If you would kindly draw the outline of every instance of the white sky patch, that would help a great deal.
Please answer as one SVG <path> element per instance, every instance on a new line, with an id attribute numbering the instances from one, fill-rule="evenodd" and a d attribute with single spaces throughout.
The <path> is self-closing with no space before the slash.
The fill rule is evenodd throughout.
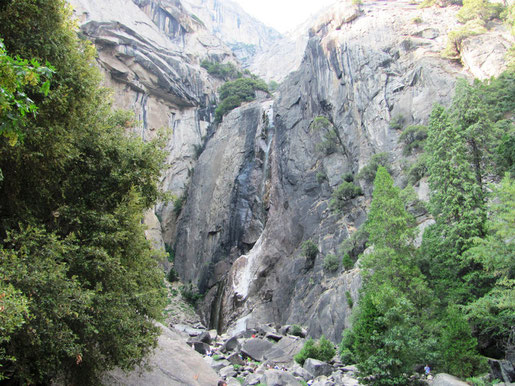
<path id="1" fill-rule="evenodd" d="M 311 15 L 335 2 L 337 0 L 234 0 L 248 13 L 257 19 L 269 26 L 274 28 L 282 33 L 288 32 L 308 19 Z"/>

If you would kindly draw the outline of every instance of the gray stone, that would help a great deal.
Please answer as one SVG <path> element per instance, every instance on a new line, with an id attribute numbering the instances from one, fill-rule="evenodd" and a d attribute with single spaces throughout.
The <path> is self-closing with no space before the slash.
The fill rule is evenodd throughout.
<path id="1" fill-rule="evenodd" d="M 216 341 L 217 337 L 218 339 L 218 334 L 216 329 L 211 329 L 213 330 L 209 330 L 208 332 L 210 336 L 210 338 L 212 342 Z"/>
<path id="2" fill-rule="evenodd" d="M 237 338 L 235 337 L 231 337 L 230 339 L 225 342 L 221 348 L 221 350 L 222 352 L 239 351 L 240 347 L 240 344 Z"/>
<path id="3" fill-rule="evenodd" d="M 174 327 L 177 331 L 186 333 L 187 334 L 191 337 L 196 337 L 200 335 L 204 332 L 204 330 L 198 329 L 185 325 L 179 324 L 174 325 Z"/>
<path id="4" fill-rule="evenodd" d="M 245 364 L 245 363 L 241 357 L 241 355 L 237 353 L 233 353 L 227 357 L 227 359 L 230 363 L 235 364 L 242 366 Z"/>
<path id="5" fill-rule="evenodd" d="M 201 333 L 197 338 L 199 341 L 208 344 L 209 346 L 212 342 L 210 333 L 207 331 L 205 331 Z"/>
<path id="6" fill-rule="evenodd" d="M 357 372 L 358 370 L 356 366 L 354 365 L 349 365 L 342 367 L 342 371 L 347 372 Z"/>
<path id="7" fill-rule="evenodd" d="M 319 376 L 321 377 L 317 377 L 312 384 L 312 386 L 334 386 L 335 384 L 335 383 L 331 381 L 326 377 L 328 376 Z"/>
<path id="8" fill-rule="evenodd" d="M 279 342 L 271 346 L 269 350 L 268 349 L 264 355 L 265 359 L 270 361 L 276 364 L 287 364 L 293 362 L 293 358 L 301 349 L 303 345 L 303 341 L 297 338 L 288 336 L 282 338 Z"/>
<path id="9" fill-rule="evenodd" d="M 503 381 L 508 383 L 515 382 L 515 370 L 513 365 L 510 361 L 506 360 L 497 360 L 489 358 L 488 361 L 491 371 L 490 371 L 494 379 L 499 379 Z"/>
<path id="10" fill-rule="evenodd" d="M 234 377 L 238 374 L 237 373 L 234 369 L 232 365 L 228 366 L 227 366 L 219 370 L 219 373 L 223 378 Z"/>
<path id="11" fill-rule="evenodd" d="M 265 336 L 266 339 L 270 339 L 276 341 L 276 342 L 282 339 L 284 337 L 278 333 L 271 332 L 267 332 Z"/>
<path id="12" fill-rule="evenodd" d="M 265 358 L 265 354 L 272 348 L 273 344 L 269 341 L 265 339 L 258 338 L 250 339 L 244 343 L 241 349 L 241 353 L 246 356 L 254 360 L 259 361 L 263 361 Z"/>
<path id="13" fill-rule="evenodd" d="M 241 386 L 241 384 L 237 378 L 231 377 L 226 380 L 227 386 Z"/>
<path id="14" fill-rule="evenodd" d="M 250 374 L 245 377 L 244 386 L 252 386 L 261 383 L 262 375 L 263 374 L 257 374 L 253 373 L 251 374 Z"/>
<path id="15" fill-rule="evenodd" d="M 193 342 L 188 341 L 187 343 L 191 346 L 194 350 L 203 355 L 205 355 L 210 351 L 210 347 L 208 344 L 201 342 L 197 341 L 193 341 Z"/>
<path id="16" fill-rule="evenodd" d="M 323 375 L 327 376 L 331 374 L 333 370 L 332 366 L 331 366 L 325 362 L 317 360 L 312 358 L 308 358 L 304 363 L 303 367 L 316 378 L 317 377 Z"/>
<path id="17" fill-rule="evenodd" d="M 121 370 L 114 370 L 105 375 L 103 383 L 110 385 L 125 385 L 129 386 L 152 385 L 216 385 L 218 381 L 218 376 L 212 368 L 203 360 L 202 356 L 189 347 L 184 340 L 177 332 L 162 326 L 162 332 L 158 340 L 158 345 L 156 349 L 149 359 L 150 370 L 143 368 L 138 368 L 134 371 L 127 374 Z"/>
<path id="18" fill-rule="evenodd" d="M 231 366 L 231 363 L 227 360 L 223 359 L 225 360 L 215 360 L 212 362 L 210 364 L 213 369 L 218 372 L 223 368 L 230 366 Z"/>
<path id="19" fill-rule="evenodd" d="M 307 381 L 314 378 L 313 374 L 312 374 L 308 371 L 296 363 L 295 364 L 290 370 L 294 376 L 299 377 Z"/>
<path id="20" fill-rule="evenodd" d="M 430 385 L 435 386 L 466 386 L 469 385 L 465 382 L 454 376 L 444 373 L 438 373 L 434 378 L 430 384 Z"/>
<path id="21" fill-rule="evenodd" d="M 301 386 L 301 384 L 294 376 L 287 372 L 279 370 L 269 370 L 265 371 L 261 382 L 268 386 Z"/>

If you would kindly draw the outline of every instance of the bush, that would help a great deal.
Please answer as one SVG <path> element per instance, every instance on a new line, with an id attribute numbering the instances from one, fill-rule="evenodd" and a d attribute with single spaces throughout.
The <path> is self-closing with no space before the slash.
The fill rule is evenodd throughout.
<path id="1" fill-rule="evenodd" d="M 240 106 L 244 102 L 250 101 L 254 100 L 256 96 L 255 93 L 257 89 L 268 93 L 269 91 L 267 84 L 262 80 L 254 76 L 246 78 L 241 78 L 227 82 L 219 88 L 219 94 L 221 102 L 215 111 L 215 119 L 218 123 L 222 120 L 223 116 L 235 108 Z"/>
<path id="2" fill-rule="evenodd" d="M 318 130 L 324 128 L 331 128 L 332 126 L 331 122 L 325 117 L 323 116 L 316 116 L 310 125 L 310 128 L 316 130 Z"/>
<path id="3" fill-rule="evenodd" d="M 318 247 L 312 240 L 307 240 L 301 245 L 302 250 L 302 254 L 307 258 L 311 260 L 315 259 L 319 252 Z"/>
<path id="4" fill-rule="evenodd" d="M 323 266 L 324 270 L 331 272 L 338 270 L 340 261 L 339 262 L 339 258 L 335 255 L 333 254 L 328 254 L 324 259 Z"/>
<path id="5" fill-rule="evenodd" d="M 460 59 L 461 47 L 464 40 L 469 37 L 485 33 L 487 31 L 484 26 L 484 22 L 477 20 L 472 20 L 467 22 L 463 27 L 449 32 L 448 37 L 446 48 L 442 51 L 442 56 L 449 59 Z"/>
<path id="6" fill-rule="evenodd" d="M 325 155 L 329 155 L 334 153 L 338 151 L 338 147 L 339 141 L 338 134 L 334 128 L 330 128 L 324 135 L 322 141 L 316 145 L 316 150 L 321 153 Z"/>
<path id="7" fill-rule="evenodd" d="M 355 261 L 350 257 L 349 253 L 345 253 L 342 259 L 342 264 L 345 270 L 353 269 Z"/>
<path id="8" fill-rule="evenodd" d="M 398 114 L 391 119 L 389 123 L 389 128 L 392 129 L 398 130 L 402 129 L 405 121 L 404 115 Z"/>
<path id="9" fill-rule="evenodd" d="M 167 278 L 170 283 L 172 283 L 178 281 L 179 277 L 177 271 L 173 268 L 171 268 L 167 275 Z"/>
<path id="10" fill-rule="evenodd" d="M 221 63 L 211 62 L 207 60 L 203 60 L 201 63 L 201 67 L 205 68 L 209 74 L 217 78 L 225 80 L 229 80 L 238 78 L 242 76 L 242 73 L 231 63 Z"/>
<path id="11" fill-rule="evenodd" d="M 353 183 L 344 181 L 335 190 L 332 194 L 332 198 L 330 204 L 331 209 L 339 211 L 343 211 L 345 204 L 350 200 L 359 196 L 363 194 L 361 188 Z"/>
<path id="12" fill-rule="evenodd" d="M 294 356 L 294 360 L 301 365 L 304 365 L 304 362 L 309 358 L 316 359 L 322 361 L 327 362 L 334 357 L 336 351 L 332 343 L 323 336 L 322 336 L 318 342 L 316 342 L 311 338 L 307 340 L 301 350 L 298 354 Z"/>
<path id="13" fill-rule="evenodd" d="M 353 307 L 354 303 L 351 295 L 349 291 L 346 291 L 345 294 L 348 306 L 351 308 Z"/>
<path id="14" fill-rule="evenodd" d="M 412 164 L 407 173 L 408 177 L 408 182 L 413 185 L 423 178 L 428 172 L 428 168 L 427 164 L 428 158 L 426 154 L 424 153 Z"/>
<path id="15" fill-rule="evenodd" d="M 317 172 L 316 177 L 318 183 L 321 184 L 325 181 L 327 180 L 327 175 L 325 173 L 321 172 Z"/>
<path id="16" fill-rule="evenodd" d="M 502 4 L 493 4 L 486 0 L 463 0 L 463 6 L 458 12 L 456 16 L 459 22 L 464 23 L 468 22 L 472 20 L 478 20 L 486 22 L 495 18 L 498 18 L 503 10 Z"/>
<path id="17" fill-rule="evenodd" d="M 290 334 L 296 336 L 301 337 L 303 336 L 303 332 L 301 327 L 299 325 L 295 324 L 293 325 L 292 325 L 289 332 Z"/>
<path id="18" fill-rule="evenodd" d="M 279 87 L 279 83 L 273 80 L 271 80 L 268 85 L 269 91 L 271 92 L 275 92 Z"/>
<path id="19" fill-rule="evenodd" d="M 390 164 L 390 157 L 388 153 L 384 152 L 380 153 L 374 154 L 368 164 L 363 167 L 355 178 L 364 180 L 368 182 L 372 182 L 374 180 L 378 167 L 381 166 L 385 167 L 388 171 Z"/>
<path id="20" fill-rule="evenodd" d="M 195 306 L 199 300 L 203 298 L 202 294 L 199 293 L 197 288 L 191 283 L 187 284 L 189 285 L 185 285 L 181 286 L 180 291 L 181 295 L 185 301 L 193 306 Z"/>
<path id="21" fill-rule="evenodd" d="M 175 215 L 178 216 L 179 216 L 186 201 L 186 193 L 182 193 L 184 194 L 174 200 L 174 206 L 173 210 Z"/>
<path id="22" fill-rule="evenodd" d="M 405 144 L 404 149 L 404 155 L 409 155 L 415 149 L 419 148 L 423 148 L 424 143 L 427 137 L 427 127 L 422 125 L 411 125 L 406 128 L 399 137 L 399 141 L 401 141 Z"/>

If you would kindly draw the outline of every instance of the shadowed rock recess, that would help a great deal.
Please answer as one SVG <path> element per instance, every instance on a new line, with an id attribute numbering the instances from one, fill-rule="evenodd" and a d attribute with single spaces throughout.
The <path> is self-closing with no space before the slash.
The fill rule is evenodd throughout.
<path id="1" fill-rule="evenodd" d="M 388 152 L 393 176 L 398 185 L 406 185 L 399 131 L 389 123 L 400 119 L 403 125 L 426 124 L 434 102 L 449 106 L 457 77 L 491 77 L 504 71 L 503 55 L 513 42 L 500 26 L 464 41 L 461 65 L 442 58 L 440 53 L 446 44 L 448 31 L 456 28 L 456 6 L 421 8 L 407 0 L 367 2 L 358 5 L 342 0 L 318 16 L 301 42 L 303 57 L 288 57 L 288 62 L 300 63 L 297 70 L 287 76 L 273 97 L 264 94 L 227 114 L 219 125 L 213 122 L 220 82 L 199 66 L 202 60 L 237 63 L 237 59 L 226 44 L 210 33 L 198 16 L 189 14 L 178 0 L 73 0 L 83 33 L 95 43 L 99 52 L 98 62 L 106 77 L 105 83 L 114 90 L 116 106 L 134 110 L 141 124 L 137 130 L 143 138 L 151 138 L 160 127 L 172 131 L 167 146 L 170 167 L 163 176 L 163 189 L 185 199 L 181 209 L 171 203 L 157 207 L 145 222 L 152 224 L 152 237 L 158 246 L 169 245 L 175 252 L 175 267 L 182 281 L 197 287 L 204 296 L 197 306 L 204 326 L 235 336 L 256 325 L 305 325 L 309 337 L 319 338 L 322 334 L 334 342 L 339 342 L 343 330 L 349 326 L 352 302 L 356 303 L 361 282 L 359 268 L 324 270 L 324 259 L 329 253 L 340 257 L 338 247 L 365 222 L 372 189 L 370 181 L 354 179 L 365 193 L 346 202 L 341 213 L 329 208 L 331 195 L 347 173 L 356 176 L 376 153 Z M 251 69 L 269 77 L 274 67 L 265 60 L 263 50 Z M 314 259 L 303 255 L 301 244 L 311 239 L 320 251 Z M 415 187 L 420 199 L 427 200 L 427 184 L 424 179 Z M 416 219 L 421 228 L 427 225 L 428 218 L 422 214 Z M 200 7 L 199 2 L 190 1 L 189 8 Z M 274 52 L 269 63 L 279 61 Z M 269 372 L 269 379 L 280 376 Z"/>

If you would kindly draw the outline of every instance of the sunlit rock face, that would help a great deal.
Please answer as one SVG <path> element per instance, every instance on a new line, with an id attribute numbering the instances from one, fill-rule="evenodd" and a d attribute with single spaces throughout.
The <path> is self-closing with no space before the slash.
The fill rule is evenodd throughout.
<path id="1" fill-rule="evenodd" d="M 167 129 L 169 136 L 167 147 L 169 167 L 163 176 L 163 188 L 178 197 L 183 194 L 196 160 L 196 150 L 201 146 L 213 117 L 216 104 L 216 91 L 221 82 L 209 76 L 199 64 L 203 59 L 218 61 L 237 61 L 230 49 L 210 33 L 186 11 L 178 0 L 155 1 L 151 0 L 115 0 L 107 2 L 102 0 L 70 0 L 79 21 L 82 34 L 93 41 L 98 52 L 98 64 L 105 77 L 104 84 L 113 90 L 114 107 L 135 111 L 138 123 L 133 131 L 146 140 L 153 138 L 159 129 Z M 174 238 L 176 215 L 171 204 L 157 209 L 166 243 L 170 244 Z M 152 222 L 153 236 L 157 227 Z M 157 245 L 163 242 L 156 235 Z"/>
<path id="2" fill-rule="evenodd" d="M 372 191 L 371 181 L 358 180 L 364 194 L 348 202 L 341 214 L 328 207 L 332 192 L 341 183 L 343 174 L 358 174 L 376 153 L 388 152 L 396 185 L 406 186 L 405 169 L 416 157 L 403 155 L 399 130 L 390 127 L 390 120 L 401 118 L 402 126 L 427 123 L 433 103 L 450 104 L 457 77 L 488 77 L 504 70 L 503 53 L 513 42 L 502 26 L 495 26 L 485 35 L 471 37 L 463 42 L 461 64 L 441 58 L 449 30 L 457 28 L 456 7 L 421 9 L 405 0 L 368 2 L 358 6 L 342 0 L 313 21 L 298 48 L 303 57 L 294 64 L 298 69 L 285 78 L 274 100 L 265 95 L 230 112 L 219 125 L 211 125 L 219 81 L 213 79 L 198 65 L 202 59 L 235 62 L 232 51 L 204 28 L 201 15 L 191 16 L 178 1 L 137 0 L 131 1 L 73 0 L 83 33 L 96 44 L 99 54 L 98 62 L 106 76 L 106 84 L 114 89 L 115 106 L 133 109 L 141 123 L 135 131 L 144 138 L 151 138 L 161 126 L 172 131 L 167 147 L 171 166 L 163 177 L 163 188 L 179 196 L 188 193 L 178 220 L 172 204 L 157 208 L 157 216 L 148 213 L 149 233 L 158 247 L 166 243 L 175 248 L 175 266 L 183 280 L 206 292 L 200 308 L 205 323 L 222 330 L 255 322 L 305 325 L 313 338 L 324 334 L 336 342 L 349 324 L 352 302 L 356 303 L 361 282 L 359 263 L 351 269 L 324 270 L 324 259 L 329 253 L 342 257 L 337 248 L 365 222 Z M 303 256 L 301 244 L 312 239 L 320 251 L 313 260 Z M 277 65 L 279 57 L 271 55 L 268 70 L 284 74 L 286 66 Z M 427 181 L 419 181 L 414 189 L 421 199 L 428 199 Z M 420 230 L 431 221 L 425 213 L 416 213 Z M 313 122 L 322 115 L 330 126 L 319 128 Z M 330 130 L 333 143 L 329 152 L 323 147 Z"/>
<path id="3" fill-rule="evenodd" d="M 504 68 L 491 60 L 465 66 L 441 58 L 440 52 L 445 46 L 448 32 L 458 26 L 455 20 L 456 7 L 420 9 L 406 1 L 384 2 L 366 2 L 359 7 L 344 0 L 320 16 L 309 31 L 309 37 L 299 69 L 284 80 L 274 104 L 271 119 L 266 120 L 266 109 L 256 103 L 237 109 L 228 115 L 203 153 L 195 170 L 176 245 L 178 263 L 183 277 L 207 292 L 202 310 L 206 321 L 219 328 L 257 322 L 298 323 L 306 326 L 314 338 L 323 334 L 338 342 L 343 329 L 349 326 L 350 305 L 346 298 L 356 301 L 361 281 L 359 268 L 327 272 L 322 265 L 326 255 L 338 254 L 338 246 L 364 223 L 372 191 L 371 181 L 358 181 L 365 194 L 349 202 L 341 214 L 329 209 L 331 194 L 346 173 L 357 174 L 376 153 L 389 152 L 393 175 L 397 185 L 406 186 L 404 169 L 415 157 L 405 157 L 398 139 L 401 131 L 390 127 L 391 119 L 402 117 L 402 125 L 426 124 L 434 102 L 449 105 L 457 78 L 477 75 L 479 69 L 489 74 L 499 74 Z M 312 123 L 317 116 L 325 116 L 336 134 L 337 147 L 329 153 L 320 152 L 320 145 L 328 130 L 314 128 Z M 301 253 L 301 242 L 311 239 L 318 245 L 319 253 L 312 262 Z M 414 187 L 421 199 L 427 199 L 427 182 L 423 180 Z M 421 230 L 431 221 L 425 214 L 416 214 Z M 262 137 L 265 143 L 271 140 L 269 149 L 260 142 Z M 270 127 L 264 135 L 262 129 L 267 123 Z M 484 47 L 470 56 L 476 58 Z M 473 50 L 472 38 L 467 49 Z M 422 23 L 412 22 L 418 16 Z"/>
<path id="4" fill-rule="evenodd" d="M 201 21 L 212 34 L 219 38 L 231 48 L 240 61 L 243 67 L 249 67 L 254 60 L 255 56 L 272 45 L 282 37 L 280 33 L 264 24 L 248 14 L 235 2 L 230 0 L 184 0 L 184 6 L 190 11 L 194 18 Z"/>

